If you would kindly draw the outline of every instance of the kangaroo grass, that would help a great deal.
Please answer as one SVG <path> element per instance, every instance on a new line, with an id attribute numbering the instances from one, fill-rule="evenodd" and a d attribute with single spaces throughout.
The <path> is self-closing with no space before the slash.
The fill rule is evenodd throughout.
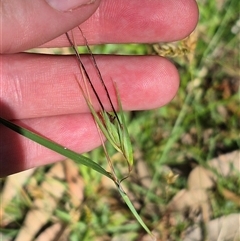
<path id="1" fill-rule="evenodd" d="M 116 176 L 113 163 L 103 141 L 102 142 L 103 149 L 108 162 L 111 169 L 112 179 L 116 185 L 120 194 L 132 213 L 140 224 L 150 236 L 154 239 L 154 237 L 137 212 L 127 195 L 123 190 L 121 186 L 121 182 L 129 176 L 132 169 L 133 163 L 133 153 L 130 138 L 126 124 L 119 93 L 115 82 L 114 85 L 117 97 L 118 102 L 118 106 L 120 114 L 118 115 L 115 109 L 108 91 L 103 79 L 101 72 L 91 51 L 88 44 L 87 40 L 83 34 L 82 30 L 79 27 L 79 31 L 80 31 L 84 39 L 91 58 L 93 64 L 98 73 L 98 77 L 104 89 L 109 102 L 112 108 L 112 113 L 106 111 L 93 85 L 89 75 L 81 59 L 81 57 L 74 43 L 74 36 L 72 36 L 73 40 L 71 40 L 70 35 L 66 33 L 67 38 L 73 49 L 77 58 L 82 76 L 83 80 L 83 85 L 85 88 L 85 92 L 80 82 L 76 79 L 80 89 L 91 112 L 100 133 L 100 138 L 102 133 L 110 143 L 114 147 L 116 151 L 122 154 L 126 161 L 128 166 L 128 174 L 124 177 L 120 179 Z M 88 87 L 87 83 L 89 83 L 98 101 L 101 108 L 100 112 L 96 112 L 92 103 L 91 99 L 89 95 Z"/>
<path id="2" fill-rule="evenodd" d="M 128 168 L 128 173 L 123 175 L 120 179 L 116 175 L 114 164 L 111 159 L 109 154 L 103 141 L 102 142 L 103 149 L 111 170 L 111 172 L 107 171 L 97 163 L 88 158 L 35 133 L 13 123 L 5 119 L 0 117 L 0 123 L 14 131 L 62 155 L 75 161 L 76 163 L 84 165 L 111 179 L 115 184 L 122 198 L 138 222 L 151 237 L 154 241 L 155 238 L 140 216 L 137 212 L 127 194 L 123 189 L 120 183 L 129 176 L 133 166 L 133 154 L 132 147 L 122 108 L 119 92 L 116 83 L 114 83 L 118 104 L 120 114 L 118 115 L 114 107 L 108 91 L 95 59 L 88 45 L 87 41 L 80 28 L 78 29 L 81 32 L 90 55 L 93 64 L 98 73 L 98 77 L 103 86 L 112 109 L 111 113 L 106 111 L 85 67 L 81 59 L 81 57 L 74 42 L 74 37 L 72 34 L 72 40 L 67 32 L 66 34 L 67 38 L 76 55 L 84 83 L 80 83 L 76 77 L 76 80 L 95 121 L 97 127 L 99 131 L 100 136 L 104 135 L 117 152 L 120 152 L 126 161 Z M 99 112 L 96 112 L 89 95 L 88 84 L 90 85 L 101 107 Z"/>

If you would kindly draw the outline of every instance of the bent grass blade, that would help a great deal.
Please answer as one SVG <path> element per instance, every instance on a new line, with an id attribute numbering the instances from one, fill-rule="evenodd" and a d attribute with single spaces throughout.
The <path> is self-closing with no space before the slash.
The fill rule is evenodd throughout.
<path id="1" fill-rule="evenodd" d="M 156 238 L 149 229 L 140 216 L 137 212 L 128 196 L 127 195 L 122 189 L 119 185 L 118 190 L 121 196 L 125 202 L 132 213 L 139 223 L 150 236 L 151 237 L 153 241 L 156 241 Z"/>
<path id="2" fill-rule="evenodd" d="M 86 166 L 89 167 L 113 180 L 112 174 L 108 172 L 97 163 L 88 158 L 65 147 L 33 132 L 28 130 L 27 129 L 13 123 L 1 117 L 0 118 L 0 123 L 14 131 L 21 135 L 22 135 L 27 138 L 58 153 L 73 160 L 78 163 Z"/>

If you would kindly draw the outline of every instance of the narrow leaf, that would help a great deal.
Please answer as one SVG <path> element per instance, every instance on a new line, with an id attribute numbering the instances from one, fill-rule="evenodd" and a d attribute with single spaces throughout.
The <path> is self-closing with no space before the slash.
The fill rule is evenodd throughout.
<path id="1" fill-rule="evenodd" d="M 127 126 L 123 112 L 121 101 L 118 89 L 116 83 L 114 83 L 114 86 L 116 91 L 118 104 L 119 108 L 120 116 L 122 123 L 122 141 L 121 143 L 124 154 L 125 155 L 130 167 L 130 170 L 133 165 L 133 155 L 132 144 L 130 138 L 130 136 L 128 132 Z"/>
<path id="2" fill-rule="evenodd" d="M 131 201 L 127 195 L 123 190 L 119 184 L 118 187 L 117 185 L 118 189 L 118 190 L 123 199 L 132 213 L 139 223 L 144 229 L 151 237 L 153 241 L 156 241 L 156 239 L 144 222 L 140 216 L 137 212 Z"/>
<path id="3" fill-rule="evenodd" d="M 100 173 L 112 179 L 112 174 L 108 172 L 97 163 L 86 157 L 64 147 L 50 140 L 24 128 L 13 123 L 7 120 L 0 117 L 0 123 L 14 131 L 22 135 L 27 138 L 32 140 L 37 143 L 50 149 L 62 155 L 71 159 L 77 163 L 80 164 L 84 165 L 91 168 Z"/>

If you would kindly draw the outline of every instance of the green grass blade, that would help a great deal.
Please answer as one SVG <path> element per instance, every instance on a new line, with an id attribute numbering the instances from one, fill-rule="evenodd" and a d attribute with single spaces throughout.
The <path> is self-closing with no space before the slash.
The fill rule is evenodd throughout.
<path id="1" fill-rule="evenodd" d="M 155 241 L 156 239 L 151 232 L 144 222 L 140 216 L 137 212 L 131 201 L 127 195 L 122 189 L 120 185 L 118 185 L 118 190 L 123 199 L 132 213 L 139 223 L 150 236 L 151 236 L 152 240 L 154 240 Z"/>
<path id="2" fill-rule="evenodd" d="M 121 137 L 121 146 L 125 156 L 129 164 L 130 168 L 131 169 L 133 165 L 133 155 L 132 144 L 130 138 L 129 132 L 128 131 L 127 126 L 123 112 L 122 104 L 121 101 L 118 89 L 116 83 L 114 83 L 115 90 L 116 90 L 118 105 L 119 106 L 120 118 L 122 122 L 122 126 L 120 126 L 118 127 L 122 130 L 119 130 Z"/>
<path id="3" fill-rule="evenodd" d="M 98 164 L 90 159 L 81 155 L 80 154 L 66 148 L 50 140 L 24 128 L 13 123 L 7 120 L 0 117 L 0 123 L 14 131 L 22 135 L 27 138 L 32 140 L 37 143 L 50 149 L 66 157 L 71 159 L 77 163 L 80 164 L 84 165 L 93 169 L 101 174 L 102 174 L 112 179 L 112 174 L 108 172 Z"/>

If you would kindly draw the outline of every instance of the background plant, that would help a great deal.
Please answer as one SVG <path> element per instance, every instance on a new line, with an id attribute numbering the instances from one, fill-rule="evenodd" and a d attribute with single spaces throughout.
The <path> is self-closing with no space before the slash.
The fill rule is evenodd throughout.
<path id="1" fill-rule="evenodd" d="M 178 94 L 172 102 L 163 108 L 151 111 L 127 113 L 127 123 L 134 149 L 135 165 L 131 179 L 125 183 L 125 187 L 139 212 L 150 228 L 155 231 L 160 240 L 183 240 L 183 233 L 188 227 L 197 222 L 196 216 L 184 218 L 174 216 L 174 221 L 168 219 L 168 206 L 174 195 L 188 186 L 189 174 L 196 166 L 209 168 L 209 160 L 220 155 L 239 149 L 239 45 L 240 31 L 238 15 L 239 4 L 237 0 L 211 1 L 199 1 L 200 13 L 200 22 L 194 34 L 187 40 L 172 44 L 140 45 L 118 45 L 92 46 L 93 53 L 135 54 L 157 54 L 166 55 L 173 59 L 179 69 L 181 78 L 181 84 Z M 59 200 L 57 206 L 48 222 L 39 231 L 38 236 L 54 224 L 59 223 L 65 228 L 61 235 L 62 240 L 89 240 L 144 240 L 144 232 L 123 204 L 114 188 L 106 179 L 87 167 L 78 166 L 77 170 L 81 173 L 77 178 L 82 180 L 82 186 L 78 183 L 78 188 L 82 193 L 81 202 L 75 206 L 71 200 L 74 195 L 66 188 Z M 1 232 L 10 239 L 14 239 L 21 229 L 25 215 L 30 210 L 35 199 L 45 193 L 42 185 L 47 179 L 51 166 L 38 168 L 28 178 L 8 205 L 5 211 L 12 221 L 7 224 L 2 224 Z M 238 199 L 239 195 L 239 173 L 234 169 L 235 174 L 228 178 L 220 174 L 217 180 L 217 185 L 207 193 L 213 211 L 209 215 L 211 219 L 234 213 L 239 213 Z M 97 149 L 85 155 L 104 166 L 104 154 L 101 149 Z M 122 165 L 121 158 L 109 147 L 112 158 L 121 171 Z M 71 186 L 69 181 L 63 178 L 61 182 L 64 187 Z M 3 179 L 0 184 L 5 185 L 8 179 Z"/>

